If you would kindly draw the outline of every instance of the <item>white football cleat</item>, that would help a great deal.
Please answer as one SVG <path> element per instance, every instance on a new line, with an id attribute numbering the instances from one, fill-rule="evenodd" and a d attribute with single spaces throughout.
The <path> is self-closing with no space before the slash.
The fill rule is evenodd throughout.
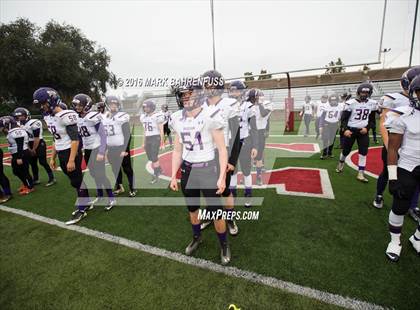
<path id="1" fill-rule="evenodd" d="M 409 239 L 409 240 L 411 243 L 414 249 L 417 253 L 419 256 L 420 254 L 420 240 L 416 240 L 413 234 Z"/>
<path id="2" fill-rule="evenodd" d="M 366 177 L 365 179 L 364 173 L 363 171 L 359 171 L 357 176 L 357 180 L 358 180 L 363 183 L 368 183 L 368 179 Z"/>
<path id="3" fill-rule="evenodd" d="M 340 160 L 337 166 L 336 171 L 337 173 L 341 173 L 343 171 L 344 167 L 344 162 L 340 162 Z"/>
<path id="4" fill-rule="evenodd" d="M 391 241 L 388 245 L 387 249 L 386 250 L 386 254 L 387 258 L 393 262 L 397 262 L 399 259 L 402 247 L 401 245 Z"/>

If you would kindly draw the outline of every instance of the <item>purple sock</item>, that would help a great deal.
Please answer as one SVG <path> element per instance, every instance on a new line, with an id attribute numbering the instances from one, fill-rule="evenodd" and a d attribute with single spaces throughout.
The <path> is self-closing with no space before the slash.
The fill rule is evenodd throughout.
<path id="1" fill-rule="evenodd" d="M 9 195 L 13 194 L 11 193 L 11 189 L 8 187 L 4 187 L 3 190 L 5 195 L 11 196 Z"/>
<path id="2" fill-rule="evenodd" d="M 110 198 L 114 198 L 114 195 L 112 189 L 106 189 L 107 196 Z"/>
<path id="3" fill-rule="evenodd" d="M 81 189 L 77 190 L 78 202 L 77 206 L 80 211 L 84 211 L 89 204 L 90 204 L 90 200 L 88 190 L 83 188 L 79 188 Z"/>
<path id="4" fill-rule="evenodd" d="M 256 169 L 257 177 L 260 176 L 261 176 L 262 172 L 262 167 L 257 167 Z"/>
<path id="5" fill-rule="evenodd" d="M 102 198 L 103 196 L 103 189 L 97 189 L 97 197 Z"/>
<path id="6" fill-rule="evenodd" d="M 236 186 L 231 186 L 230 189 L 231 192 L 234 197 L 237 197 L 237 190 Z"/>
<path id="7" fill-rule="evenodd" d="M 201 230 L 200 226 L 202 225 L 199 224 L 192 224 L 193 236 L 194 237 L 199 237 L 201 234 Z"/>
<path id="8" fill-rule="evenodd" d="M 222 246 L 225 244 L 226 244 L 227 240 L 227 236 L 226 231 L 223 233 L 217 233 L 221 247 Z"/>
<path id="9" fill-rule="evenodd" d="M 245 187 L 245 197 L 251 197 L 252 195 L 252 187 Z"/>

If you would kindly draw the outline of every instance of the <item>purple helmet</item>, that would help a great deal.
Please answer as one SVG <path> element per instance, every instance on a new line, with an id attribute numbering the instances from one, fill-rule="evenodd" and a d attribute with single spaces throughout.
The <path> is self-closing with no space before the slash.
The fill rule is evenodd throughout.
<path id="1" fill-rule="evenodd" d="M 401 83 L 401 87 L 405 90 L 409 90 L 409 87 L 411 82 L 416 76 L 420 75 L 420 66 L 414 66 L 403 73 L 403 74 L 400 81 Z"/>
<path id="2" fill-rule="evenodd" d="M 48 104 L 48 108 L 45 112 L 45 110 L 43 111 L 47 114 L 53 114 L 54 109 L 60 104 L 61 100 L 56 90 L 53 89 L 48 87 L 41 87 L 34 92 L 33 97 L 33 103 L 36 104 L 42 104 L 40 105 Z"/>
<path id="3" fill-rule="evenodd" d="M 156 106 L 155 102 L 151 99 L 147 99 L 142 103 L 143 112 L 147 113 L 147 114 L 155 112 Z M 147 108 L 147 112 L 146 110 Z"/>
<path id="4" fill-rule="evenodd" d="M 92 108 L 93 106 L 93 102 L 89 95 L 83 94 L 79 94 L 75 96 L 74 97 L 72 101 L 72 109 L 76 111 L 77 113 L 76 109 L 77 105 L 82 105 L 83 109 L 84 114 L 85 113 L 89 112 Z"/>

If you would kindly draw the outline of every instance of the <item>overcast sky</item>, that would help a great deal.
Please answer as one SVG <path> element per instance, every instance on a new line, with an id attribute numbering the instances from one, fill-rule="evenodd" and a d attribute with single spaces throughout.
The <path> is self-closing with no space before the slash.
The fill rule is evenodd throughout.
<path id="1" fill-rule="evenodd" d="M 272 72 L 325 66 L 330 60 L 341 57 L 346 64 L 377 61 L 384 0 L 346 1 L 331 1 L 303 0 L 279 1 L 214 1 L 215 17 L 216 56 L 217 68 L 226 78 L 240 76 L 248 70 L 258 74 L 262 67 Z M 177 77 L 197 75 L 212 67 L 211 21 L 209 0 L 194 1 L 45 1 L 0 0 L 0 19 L 3 24 L 22 16 L 42 27 L 50 19 L 71 24 L 81 29 L 86 36 L 106 48 L 111 57 L 110 69 L 122 78 L 139 77 Z M 408 62 L 415 6 L 415 0 L 388 0 L 383 47 L 392 49 L 386 56 L 386 67 L 406 66 Z M 419 24 L 418 20 L 413 64 L 420 64 Z"/>

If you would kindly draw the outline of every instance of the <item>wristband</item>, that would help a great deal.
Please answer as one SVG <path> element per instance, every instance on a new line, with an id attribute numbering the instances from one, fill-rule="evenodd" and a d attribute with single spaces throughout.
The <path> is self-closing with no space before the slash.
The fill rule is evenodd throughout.
<path id="1" fill-rule="evenodd" d="M 389 180 L 397 180 L 397 165 L 390 165 L 386 166 L 388 167 L 388 176 Z"/>

